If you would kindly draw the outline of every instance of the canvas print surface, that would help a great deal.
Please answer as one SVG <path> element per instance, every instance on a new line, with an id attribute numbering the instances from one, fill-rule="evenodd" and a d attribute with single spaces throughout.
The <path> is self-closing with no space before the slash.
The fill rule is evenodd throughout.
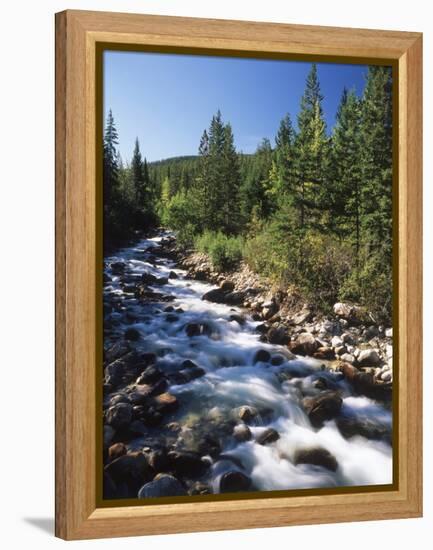
<path id="1" fill-rule="evenodd" d="M 264 492 L 387 486 L 393 482 L 392 424 L 393 345 L 392 324 L 393 285 L 392 268 L 392 72 L 391 67 L 105 50 L 103 57 L 103 356 L 103 448 L 100 455 L 104 501 L 136 499 L 148 503 L 157 499 L 221 495 L 257 495 Z"/>

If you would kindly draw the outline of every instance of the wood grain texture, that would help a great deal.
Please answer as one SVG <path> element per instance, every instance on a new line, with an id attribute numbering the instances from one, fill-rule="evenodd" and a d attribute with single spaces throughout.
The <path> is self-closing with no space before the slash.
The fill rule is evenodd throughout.
<path id="1" fill-rule="evenodd" d="M 422 41 L 419 33 L 333 28 L 76 11 L 67 11 L 56 15 L 56 535 L 65 539 L 74 539 L 262 527 L 311 523 L 416 517 L 422 514 L 421 359 L 422 331 L 421 324 L 422 260 L 421 256 L 422 146 Z M 96 445 L 95 374 L 97 351 L 95 347 L 96 308 L 95 303 L 96 280 L 95 101 L 95 47 L 100 42 L 141 47 L 172 47 L 244 55 L 324 56 L 331 58 L 397 63 L 398 67 L 398 220 L 398 278 L 399 284 L 398 361 L 394 368 L 399 382 L 398 402 L 399 424 L 399 478 L 396 490 L 317 496 L 303 496 L 110 508 L 97 508 L 95 485 Z"/>

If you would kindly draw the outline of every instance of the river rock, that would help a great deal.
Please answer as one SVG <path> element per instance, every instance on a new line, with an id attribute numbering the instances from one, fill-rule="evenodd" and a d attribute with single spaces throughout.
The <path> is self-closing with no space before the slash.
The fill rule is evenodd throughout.
<path id="1" fill-rule="evenodd" d="M 271 358 L 270 354 L 267 350 L 263 349 L 259 349 L 255 354 L 253 360 L 253 364 L 255 364 L 258 362 L 269 362 Z"/>
<path id="2" fill-rule="evenodd" d="M 109 425 L 105 424 L 103 428 L 103 442 L 104 448 L 108 448 L 115 434 L 115 430 Z"/>
<path id="3" fill-rule="evenodd" d="M 343 339 L 336 335 L 332 337 L 331 342 L 332 347 L 334 347 L 335 348 L 343 345 Z"/>
<path id="4" fill-rule="evenodd" d="M 138 498 L 155 498 L 162 497 L 183 496 L 187 495 L 186 490 L 177 478 L 168 474 L 159 474 L 154 480 L 143 485 L 138 492 Z"/>
<path id="5" fill-rule="evenodd" d="M 241 306 L 245 300 L 246 294 L 244 291 L 234 291 L 230 292 L 225 295 L 224 302 L 229 305 L 237 306 Z"/>
<path id="6" fill-rule="evenodd" d="M 219 490 L 220 488 L 220 493 L 228 493 L 250 491 L 252 484 L 251 479 L 246 475 L 241 472 L 233 470 L 225 473 L 221 476 Z"/>
<path id="7" fill-rule="evenodd" d="M 254 419 L 259 413 L 259 412 L 256 408 L 251 406 L 246 405 L 240 407 L 237 412 L 240 419 L 247 423 Z"/>
<path id="8" fill-rule="evenodd" d="M 340 357 L 341 360 L 345 362 L 347 362 L 351 364 L 355 362 L 355 358 L 352 354 L 348 353 L 343 353 Z"/>
<path id="9" fill-rule="evenodd" d="M 120 340 L 114 344 L 106 350 L 104 352 L 104 360 L 107 364 L 126 355 L 127 353 L 131 351 L 131 347 L 129 343 L 125 341 Z"/>
<path id="10" fill-rule="evenodd" d="M 245 325 L 246 322 L 246 318 L 243 316 L 239 314 L 231 314 L 230 317 L 230 321 L 234 321 L 238 323 L 241 326 Z"/>
<path id="11" fill-rule="evenodd" d="M 182 362 L 181 367 L 183 369 L 194 368 L 198 368 L 198 365 L 189 359 L 187 359 Z"/>
<path id="12" fill-rule="evenodd" d="M 141 337 L 140 333 L 137 329 L 131 328 L 129 328 L 125 331 L 124 336 L 125 340 L 134 341 L 138 341 L 140 338 Z"/>
<path id="13" fill-rule="evenodd" d="M 234 427 L 233 432 L 233 437 L 239 442 L 243 442 L 248 441 L 252 438 L 252 434 L 250 428 L 245 424 L 239 424 Z"/>
<path id="14" fill-rule="evenodd" d="M 164 414 L 175 411 L 179 406 L 177 398 L 173 395 L 167 392 L 157 396 L 153 398 L 153 402 L 156 410 L 161 413 Z"/>
<path id="15" fill-rule="evenodd" d="M 168 278 L 171 279 L 178 279 L 178 276 L 176 272 L 172 271 L 170 271 L 169 274 Z"/>
<path id="16" fill-rule="evenodd" d="M 208 495 L 213 493 L 212 487 L 205 483 L 199 481 L 194 483 L 192 487 L 190 488 L 189 493 L 191 495 Z"/>
<path id="17" fill-rule="evenodd" d="M 159 368 L 154 365 L 147 366 L 143 371 L 138 378 L 136 382 L 138 384 L 152 384 L 159 381 L 163 377 L 163 373 Z"/>
<path id="18" fill-rule="evenodd" d="M 110 476 L 116 484 L 124 482 L 130 485 L 135 485 L 143 482 L 143 480 L 151 480 L 153 473 L 147 462 L 146 458 L 142 452 L 134 452 L 133 453 L 125 454 L 115 459 L 107 465 L 105 466 L 105 470 Z"/>
<path id="19" fill-rule="evenodd" d="M 220 288 L 216 288 L 207 292 L 202 296 L 202 300 L 208 301 L 216 303 L 224 303 L 226 297 L 226 293 Z"/>
<path id="20" fill-rule="evenodd" d="M 181 451 L 173 450 L 168 453 L 168 459 L 171 467 L 175 473 L 181 477 L 196 478 L 201 476 L 210 466 L 209 462 L 202 459 L 200 454 L 192 451 Z"/>
<path id="21" fill-rule="evenodd" d="M 108 455 L 110 460 L 113 460 L 120 457 L 127 453 L 127 449 L 124 443 L 119 442 L 110 446 L 108 450 Z"/>
<path id="22" fill-rule="evenodd" d="M 261 445 L 265 445 L 270 444 L 278 440 L 280 437 L 279 433 L 274 429 L 272 428 L 266 428 L 262 433 L 257 436 L 256 442 Z"/>
<path id="23" fill-rule="evenodd" d="M 309 321 L 312 317 L 312 312 L 308 309 L 303 309 L 292 317 L 291 322 L 296 325 L 302 325 Z"/>
<path id="24" fill-rule="evenodd" d="M 325 346 L 321 346 L 313 353 L 313 357 L 320 360 L 331 360 L 335 358 L 335 354 L 333 349 L 331 347 Z"/>
<path id="25" fill-rule="evenodd" d="M 393 329 L 391 328 L 389 328 L 385 330 L 385 336 L 388 338 L 392 338 L 393 336 Z"/>
<path id="26" fill-rule="evenodd" d="M 164 449 L 153 449 L 144 453 L 147 459 L 149 465 L 156 473 L 160 473 L 168 471 L 170 466 L 166 450 Z"/>
<path id="27" fill-rule="evenodd" d="M 335 472 L 338 468 L 338 464 L 336 459 L 329 451 L 325 449 L 320 447 L 315 447 L 317 448 L 302 449 L 295 451 L 294 461 L 295 465 L 302 464 L 310 464 L 323 467 L 331 471 Z"/>
<path id="28" fill-rule="evenodd" d="M 231 281 L 226 279 L 221 282 L 220 287 L 223 292 L 231 292 L 234 290 L 235 286 L 235 284 Z"/>
<path id="29" fill-rule="evenodd" d="M 355 436 L 360 436 L 374 440 L 385 440 L 390 442 L 391 438 L 391 432 L 389 428 L 375 421 L 364 417 L 360 418 L 354 417 L 342 416 L 336 419 L 336 423 L 339 430 L 344 437 L 348 439 Z"/>
<path id="30" fill-rule="evenodd" d="M 271 361 L 271 365 L 275 366 L 279 366 L 283 364 L 286 360 L 286 358 L 281 354 L 276 354 L 272 356 Z"/>
<path id="31" fill-rule="evenodd" d="M 267 338 L 269 343 L 279 345 L 284 345 L 288 344 L 290 339 L 287 329 L 284 325 L 280 324 L 280 325 L 273 326 L 268 330 L 267 334 Z"/>
<path id="32" fill-rule="evenodd" d="M 335 392 L 330 392 L 317 396 L 304 398 L 303 405 L 313 427 L 318 428 L 322 427 L 324 422 L 332 419 L 339 415 L 342 404 L 342 398 Z"/>
<path id="33" fill-rule="evenodd" d="M 124 273 L 126 266 L 125 262 L 120 261 L 116 261 L 111 263 L 110 266 L 111 269 L 113 274 L 118 275 L 120 275 Z"/>
<path id="34" fill-rule="evenodd" d="M 106 422 L 110 425 L 116 430 L 125 428 L 131 423 L 133 414 L 133 409 L 131 404 L 125 403 L 119 403 L 107 409 L 106 416 Z"/>
<path id="35" fill-rule="evenodd" d="M 380 357 L 376 350 L 372 349 L 367 349 L 365 350 L 361 350 L 357 358 L 357 361 L 360 366 L 376 366 L 380 365 L 381 361 Z"/>
<path id="36" fill-rule="evenodd" d="M 318 343 L 312 334 L 308 332 L 304 332 L 299 334 L 295 341 L 289 345 L 290 350 L 295 354 L 304 355 L 312 355 L 318 349 L 319 345 Z"/>

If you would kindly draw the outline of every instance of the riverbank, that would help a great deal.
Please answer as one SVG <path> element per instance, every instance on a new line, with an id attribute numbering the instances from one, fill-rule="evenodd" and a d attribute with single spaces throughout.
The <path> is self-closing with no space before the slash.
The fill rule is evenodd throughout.
<path id="1" fill-rule="evenodd" d="M 205 298 L 209 301 L 239 305 L 247 309 L 255 320 L 262 321 L 258 328 L 261 332 L 262 341 L 277 344 L 287 345 L 294 353 L 326 361 L 326 368 L 339 369 L 343 363 L 349 363 L 365 374 L 372 375 L 370 385 L 384 386 L 371 391 L 385 394 L 392 391 L 392 383 L 393 333 L 392 328 L 376 324 L 368 312 L 360 306 L 341 302 L 334 304 L 332 315 L 325 315 L 317 310 L 313 304 L 306 303 L 299 294 L 291 290 L 272 289 L 271 283 L 257 275 L 243 262 L 235 272 L 220 272 L 214 269 L 208 257 L 202 253 L 186 253 L 172 248 L 180 265 L 187 270 L 187 276 L 193 279 L 209 282 L 219 287 Z"/>
<path id="2" fill-rule="evenodd" d="M 242 268 L 236 277 L 207 273 L 202 261 L 180 257 L 174 237 L 166 232 L 112 252 L 104 260 L 104 495 L 106 499 L 237 492 L 392 483 L 392 420 L 390 405 L 392 384 L 376 377 L 380 365 L 370 365 L 375 356 L 364 347 L 363 334 L 370 327 L 355 322 L 340 315 L 333 319 L 320 319 L 306 308 L 300 309 L 307 317 L 294 319 L 286 301 L 273 296 Z M 337 354 L 337 335 L 349 354 L 352 346 L 361 351 L 351 365 Z M 320 358 L 329 347 L 336 357 Z M 218 287 L 209 283 L 215 275 Z M 382 345 L 377 353 L 382 363 Z"/>

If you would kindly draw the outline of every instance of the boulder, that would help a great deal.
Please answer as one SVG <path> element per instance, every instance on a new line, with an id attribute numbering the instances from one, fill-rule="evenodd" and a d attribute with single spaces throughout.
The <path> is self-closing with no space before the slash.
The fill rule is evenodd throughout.
<path id="1" fill-rule="evenodd" d="M 131 423 L 133 414 L 133 408 L 131 404 L 125 403 L 119 403 L 107 409 L 106 416 L 106 422 L 116 430 L 125 428 Z"/>
<path id="2" fill-rule="evenodd" d="M 108 450 L 108 455 L 110 460 L 113 460 L 120 457 L 127 453 L 127 449 L 124 443 L 119 442 L 110 446 Z"/>
<path id="3" fill-rule="evenodd" d="M 224 473 L 221 477 L 219 489 L 221 493 L 225 493 L 242 492 L 247 491 L 251 489 L 252 485 L 251 479 L 246 475 L 239 471 L 233 471 L 235 470 Z"/>
<path id="4" fill-rule="evenodd" d="M 308 309 L 304 309 L 302 310 L 296 314 L 295 314 L 291 320 L 292 323 L 296 325 L 301 325 L 309 321 L 312 317 L 312 312 Z"/>
<path id="5" fill-rule="evenodd" d="M 132 341 L 138 341 L 140 338 L 140 333 L 137 329 L 131 328 L 129 328 L 125 331 L 124 336 L 125 340 Z"/>
<path id="6" fill-rule="evenodd" d="M 227 293 L 224 298 L 224 302 L 229 305 L 233 305 L 238 306 L 242 305 L 245 299 L 246 295 L 247 294 L 243 291 L 234 291 Z"/>
<path id="7" fill-rule="evenodd" d="M 253 364 L 255 364 L 258 362 L 269 362 L 271 358 L 270 354 L 267 350 L 263 349 L 259 349 L 255 354 L 253 360 Z"/>
<path id="8" fill-rule="evenodd" d="M 366 439 L 391 441 L 391 430 L 386 426 L 365 417 L 360 418 L 354 417 L 342 416 L 335 420 L 341 434 L 348 439 L 355 436 L 361 436 L 367 438 Z"/>
<path id="9" fill-rule="evenodd" d="M 122 357 L 131 351 L 131 345 L 126 341 L 119 340 L 114 344 L 106 350 L 104 352 L 104 362 L 108 364 Z"/>
<path id="10" fill-rule="evenodd" d="M 302 449 L 295 451 L 294 461 L 295 465 L 302 464 L 309 464 L 322 467 L 334 472 L 338 469 L 338 464 L 336 459 L 329 451 L 325 449 L 320 447 L 315 447 L 317 448 Z"/>
<path id="11" fill-rule="evenodd" d="M 250 428 L 245 424 L 239 424 L 234 427 L 233 432 L 233 436 L 237 442 L 244 442 L 249 440 L 252 438 L 252 434 Z"/>
<path id="12" fill-rule="evenodd" d="M 289 345 L 290 350 L 295 354 L 304 355 L 312 355 L 318 349 L 319 345 L 318 343 L 312 334 L 308 332 L 304 332 L 299 334 L 295 341 Z"/>
<path id="13" fill-rule="evenodd" d="M 250 407 L 252 406 L 244 405 L 246 406 L 241 406 L 238 410 L 238 415 L 240 419 L 247 423 L 254 419 L 259 413 L 259 411 L 254 407 Z"/>
<path id="14" fill-rule="evenodd" d="M 136 382 L 138 384 L 152 384 L 159 381 L 163 376 L 162 371 L 157 367 L 153 365 L 149 365 L 151 366 L 146 367 L 144 371 L 141 373 Z"/>
<path id="15" fill-rule="evenodd" d="M 202 300 L 208 301 L 216 303 L 223 303 L 225 302 L 226 294 L 221 288 L 217 288 L 211 290 L 207 292 L 202 296 Z"/>
<path id="16" fill-rule="evenodd" d="M 276 326 L 272 326 L 267 333 L 267 338 L 269 343 L 279 345 L 285 345 L 289 343 L 290 338 L 287 329 L 284 325 L 280 324 Z"/>
<path id="17" fill-rule="evenodd" d="M 107 465 L 105 466 L 105 470 L 110 476 L 113 481 L 117 484 L 125 482 L 130 485 L 135 485 L 151 479 L 153 475 L 153 473 L 147 462 L 146 458 L 142 452 L 135 452 L 133 453 L 125 454 L 115 459 Z"/>
<path id="18" fill-rule="evenodd" d="M 177 273 L 173 271 L 170 271 L 169 274 L 168 278 L 171 279 L 177 279 L 178 277 Z"/>
<path id="19" fill-rule="evenodd" d="M 110 426 L 108 425 L 104 425 L 103 430 L 103 444 L 105 449 L 108 448 L 115 434 L 115 430 Z"/>
<path id="20" fill-rule="evenodd" d="M 325 346 L 321 346 L 313 353 L 313 357 L 320 360 L 331 360 L 335 358 L 335 354 L 333 349 L 331 347 Z"/>
<path id="21" fill-rule="evenodd" d="M 187 495 L 186 490 L 177 478 L 168 474 L 159 474 L 154 480 L 143 485 L 138 492 L 138 498 L 151 498 L 181 496 Z"/>
<path id="22" fill-rule="evenodd" d="M 379 355 L 376 350 L 372 349 L 364 349 L 366 350 L 361 350 L 357 358 L 357 363 L 361 366 L 377 366 L 381 364 L 381 359 Z"/>
<path id="23" fill-rule="evenodd" d="M 169 461 L 167 455 L 166 449 L 153 449 L 145 453 L 149 466 L 157 473 L 165 472 L 169 470 Z"/>
<path id="24" fill-rule="evenodd" d="M 192 361 L 188 359 L 187 359 L 182 362 L 181 367 L 182 369 L 197 368 L 198 368 L 198 365 Z"/>
<path id="25" fill-rule="evenodd" d="M 175 473 L 181 477 L 194 478 L 200 477 L 210 466 L 209 462 L 202 460 L 201 455 L 198 453 L 190 451 L 181 451 L 173 450 L 167 454 L 170 466 Z"/>
<path id="26" fill-rule="evenodd" d="M 124 273 L 126 267 L 126 263 L 121 261 L 111 262 L 110 267 L 111 269 L 113 274 L 118 275 L 123 274 L 123 271 Z"/>
<path id="27" fill-rule="evenodd" d="M 162 414 L 164 414 L 175 411 L 179 406 L 177 398 L 173 395 L 167 392 L 159 395 L 153 398 L 153 403 L 156 410 Z"/>
<path id="28" fill-rule="evenodd" d="M 235 286 L 235 285 L 232 281 L 228 280 L 223 280 L 220 285 L 221 290 L 224 292 L 231 292 L 234 290 Z"/>
<path id="29" fill-rule="evenodd" d="M 324 422 L 332 419 L 339 415 L 342 404 L 342 399 L 337 392 L 328 392 L 317 396 L 304 398 L 303 405 L 313 427 L 319 428 L 322 427 Z"/>
<path id="30" fill-rule="evenodd" d="M 280 437 L 279 433 L 274 429 L 272 428 L 267 428 L 257 437 L 256 442 L 261 445 L 265 445 L 270 444 L 278 440 Z"/>
<path id="31" fill-rule="evenodd" d="M 246 323 L 246 320 L 244 316 L 239 314 L 231 314 L 229 318 L 231 320 L 229 321 L 234 321 L 238 323 L 241 327 L 242 326 Z"/>
<path id="32" fill-rule="evenodd" d="M 333 309 L 334 313 L 344 319 L 350 319 L 352 315 L 353 310 L 353 306 L 350 306 L 352 305 L 345 303 L 339 302 L 334 304 Z"/>
<path id="33" fill-rule="evenodd" d="M 333 336 L 331 340 L 331 346 L 335 348 L 343 345 L 343 339 L 338 336 Z"/>

